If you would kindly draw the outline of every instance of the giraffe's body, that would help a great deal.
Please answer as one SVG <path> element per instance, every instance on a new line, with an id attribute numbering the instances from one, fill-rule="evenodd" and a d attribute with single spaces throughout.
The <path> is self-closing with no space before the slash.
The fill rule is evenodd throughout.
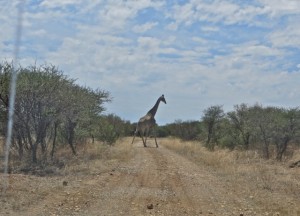
<path id="1" fill-rule="evenodd" d="M 158 108 L 160 101 L 163 101 L 166 105 L 166 101 L 163 94 L 161 97 L 159 97 L 156 103 L 153 107 L 153 108 L 149 110 L 147 114 L 141 118 L 137 124 L 137 126 L 132 142 L 133 144 L 136 135 L 138 132 L 141 137 L 142 138 L 144 147 L 148 147 L 146 145 L 147 137 L 149 136 L 149 132 L 152 128 L 156 126 L 156 122 L 155 118 L 154 118 Z M 157 141 L 156 138 L 156 133 L 154 137 L 155 139 L 156 147 L 158 147 Z M 144 138 L 145 136 L 145 140 Z"/>

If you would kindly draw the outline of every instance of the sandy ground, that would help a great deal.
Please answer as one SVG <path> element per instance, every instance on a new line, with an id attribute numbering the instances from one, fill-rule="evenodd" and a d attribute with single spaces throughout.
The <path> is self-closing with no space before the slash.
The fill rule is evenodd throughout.
<path id="1" fill-rule="evenodd" d="M 142 142 L 137 142 L 132 146 L 133 150 L 132 158 L 127 162 L 112 162 L 104 167 L 99 163 L 91 163 L 92 168 L 88 175 L 71 175 L 48 177 L 41 177 L 16 174 L 10 176 L 10 186 L 6 195 L 1 197 L 1 206 L 0 215 L 107 215 L 212 215 L 227 216 L 276 215 L 300 215 L 300 210 L 296 203 L 287 203 L 291 210 L 283 214 L 276 211 L 276 206 L 269 206 L 270 202 L 261 203 L 251 191 L 244 192 L 240 190 L 235 192 L 237 187 L 214 171 L 205 166 L 197 165 L 185 158 L 163 147 L 155 148 L 152 144 L 147 148 L 142 147 Z"/>

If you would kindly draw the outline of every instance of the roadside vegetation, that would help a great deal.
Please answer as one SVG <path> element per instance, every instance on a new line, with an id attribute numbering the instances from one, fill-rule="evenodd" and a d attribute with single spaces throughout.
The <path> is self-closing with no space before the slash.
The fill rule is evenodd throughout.
<path id="1" fill-rule="evenodd" d="M 46 65 L 22 67 L 18 67 L 18 76 L 16 94 L 14 122 L 12 144 L 10 152 L 13 160 L 19 161 L 19 163 L 32 169 L 37 166 L 44 167 L 57 161 L 56 153 L 58 149 L 63 148 L 69 149 L 68 154 L 76 156 L 84 144 L 88 143 L 95 143 L 95 140 L 99 141 L 104 144 L 110 145 L 114 144 L 117 140 L 127 134 L 131 127 L 130 123 L 113 114 L 104 115 L 105 108 L 105 104 L 111 101 L 111 96 L 109 92 L 101 89 L 94 89 L 76 84 L 75 80 L 66 76 L 54 65 Z M 6 62 L 0 63 L 0 137 L 5 137 L 8 112 L 9 96 L 9 84 L 12 71 L 12 64 Z M 3 149 L 5 148 L 3 141 Z"/>
<path id="2" fill-rule="evenodd" d="M 294 154 L 284 162 L 279 163 L 274 160 L 266 160 L 255 150 L 250 150 L 238 149 L 232 150 L 224 148 L 217 148 L 213 151 L 210 150 L 203 145 L 199 145 L 199 141 L 184 141 L 177 138 L 165 138 L 161 140 L 161 145 L 192 161 L 202 167 L 210 168 L 211 172 L 217 176 L 232 190 L 228 195 L 232 193 L 237 197 L 242 197 L 246 194 L 248 194 L 250 199 L 257 203 L 264 203 L 267 209 L 277 213 L 276 215 L 296 215 L 300 214 L 294 210 L 299 208 L 295 203 L 299 203 L 300 181 L 299 169 L 289 169 L 288 166 L 292 161 L 300 160 L 300 150 L 294 150 Z M 276 207 L 271 203 L 277 203 Z"/>
<path id="3" fill-rule="evenodd" d="M 120 164 L 125 163 L 133 157 L 133 150 L 128 139 L 118 139 L 113 146 L 107 145 L 100 141 L 94 141 L 90 140 L 83 144 L 77 145 L 77 156 L 73 155 L 68 147 L 60 146 L 55 153 L 55 157 L 46 164 L 39 161 L 35 165 L 31 162 L 24 159 L 21 161 L 17 159 L 14 150 L 11 151 L 12 157 L 10 163 L 9 186 L 4 194 L 2 190 L 2 183 L 5 182 L 5 176 L 0 174 L 0 194 L 0 202 L 1 204 L 0 215 L 71 215 L 78 212 L 82 209 L 88 208 L 96 199 L 98 188 L 103 188 L 103 186 L 110 176 L 114 175 L 115 170 Z M 101 178 L 107 179 L 102 184 L 90 183 Z M 46 209 L 44 214 L 39 214 L 35 211 Z M 4 144 L 4 140 L 0 140 L 0 145 Z M 2 148 L 0 148 L 0 155 L 3 154 Z M 83 213 L 77 215 L 89 215 Z"/>
<path id="4" fill-rule="evenodd" d="M 49 166 L 60 166 L 62 156 L 56 153 L 63 148 L 66 155 L 78 156 L 85 145 L 92 145 L 111 146 L 124 137 L 132 136 L 136 123 L 129 122 L 114 114 L 105 114 L 105 104 L 112 101 L 111 93 L 100 88 L 96 89 L 78 85 L 75 80 L 67 76 L 55 66 L 50 64 L 34 65 L 26 67 L 19 66 L 18 71 L 17 89 L 12 144 L 10 151 L 11 157 L 15 165 L 20 165 L 23 170 L 43 169 Z M 203 111 L 201 119 L 189 121 L 176 120 L 172 123 L 157 127 L 157 137 L 173 137 L 185 141 L 194 141 L 200 148 L 205 148 L 215 154 L 221 149 L 231 151 L 238 150 L 244 152 L 252 151 L 260 158 L 281 161 L 288 161 L 299 150 L 300 142 L 300 108 L 283 108 L 269 106 L 265 107 L 259 104 L 250 105 L 246 104 L 234 105 L 234 110 L 226 113 L 221 105 L 217 105 L 209 107 Z M 8 94 L 9 84 L 12 71 L 12 64 L 8 62 L 1 62 L 0 67 L 0 138 L 4 139 L 6 133 L 7 115 L 9 99 Z M 300 163 L 300 158 L 293 163 Z M 10 170 L 17 169 L 14 165 Z"/>
<path id="5" fill-rule="evenodd" d="M 159 128 L 159 134 L 166 137 L 171 136 L 179 138 L 188 141 L 192 140 L 197 141 L 211 151 L 222 148 L 231 150 L 238 149 L 247 151 L 248 150 L 256 151 L 259 156 L 265 159 L 274 159 L 281 161 L 286 158 L 290 158 L 293 154 L 295 149 L 299 149 L 300 143 L 300 111 L 298 107 L 294 108 L 265 107 L 258 104 L 252 105 L 242 104 L 234 106 L 234 110 L 229 112 L 225 113 L 221 105 L 212 106 L 204 110 L 202 119 L 198 121 L 187 121 L 185 122 L 178 120 L 171 124 L 166 125 Z"/>

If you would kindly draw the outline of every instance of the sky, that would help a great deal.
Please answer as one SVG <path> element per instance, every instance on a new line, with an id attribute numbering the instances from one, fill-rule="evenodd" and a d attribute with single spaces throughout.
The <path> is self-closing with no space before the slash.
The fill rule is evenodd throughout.
<path id="1" fill-rule="evenodd" d="M 114 101 L 106 105 L 106 113 L 113 113 L 125 120 L 136 122 L 152 107 L 163 93 L 168 104 L 161 103 L 155 117 L 158 124 L 161 125 L 179 120 L 200 120 L 204 110 L 211 106 L 222 105 L 225 112 L 234 110 L 234 106 L 243 103 L 250 105 L 258 103 L 264 106 L 297 107 L 300 103 L 300 0 L 124 0 L 25 0 L 24 6 L 21 43 L 19 57 L 19 61 L 22 66 L 49 64 L 55 65 L 68 76 L 81 85 L 109 91 Z M 0 0 L 0 62 L 12 60 L 16 34 L 18 0 Z"/>

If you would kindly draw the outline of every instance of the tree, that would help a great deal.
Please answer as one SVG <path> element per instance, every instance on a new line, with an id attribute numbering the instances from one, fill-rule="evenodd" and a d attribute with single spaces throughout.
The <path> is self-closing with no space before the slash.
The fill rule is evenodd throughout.
<path id="1" fill-rule="evenodd" d="M 95 90 L 77 85 L 74 80 L 68 78 L 56 67 L 52 65 L 46 65 L 38 66 L 34 65 L 26 68 L 20 67 L 18 70 L 19 73 L 17 83 L 15 109 L 15 115 L 12 147 L 18 149 L 18 151 L 21 159 L 25 151 L 29 150 L 33 163 L 37 163 L 39 158 L 37 154 L 39 147 L 42 153 L 42 159 L 45 160 L 47 156 L 49 144 L 52 143 L 51 156 L 53 157 L 55 150 L 57 138 L 58 134 L 63 134 L 65 139 L 71 148 L 73 153 L 76 154 L 76 140 L 88 136 L 91 132 L 92 126 L 87 127 L 88 123 L 101 114 L 104 110 L 103 104 L 110 101 L 110 97 L 108 92 L 97 89 Z M 6 115 L 8 104 L 8 85 L 12 70 L 9 64 L 5 64 L 0 67 L 1 71 L 0 76 L 0 112 Z M 4 125 L 3 120 L 1 114 L 1 125 Z"/>
<path id="2" fill-rule="evenodd" d="M 172 136 L 177 137 L 183 140 L 195 140 L 199 138 L 199 134 L 201 133 L 201 123 L 198 121 L 188 121 L 176 120 L 172 123 L 168 124 L 164 126 L 159 126 L 158 128 L 159 136 L 164 137 L 168 136 Z"/>
<path id="3" fill-rule="evenodd" d="M 237 134 L 232 134 L 236 137 L 241 136 L 242 143 L 245 149 L 249 149 L 250 141 L 250 137 L 251 139 L 253 129 L 251 123 L 252 116 L 249 108 L 246 104 L 242 104 L 240 105 L 236 105 L 234 106 L 235 110 L 231 112 L 227 113 L 227 115 L 231 123 Z"/>
<path id="4" fill-rule="evenodd" d="M 17 90 L 15 108 L 15 123 L 14 132 L 19 144 L 19 149 L 24 148 L 24 146 L 28 144 L 31 151 L 32 161 L 33 163 L 37 163 L 37 150 L 40 145 L 41 150 L 46 158 L 46 153 L 47 145 L 46 138 L 48 137 L 50 129 L 53 125 L 61 110 L 60 105 L 61 98 L 59 98 L 59 92 L 64 82 L 62 80 L 66 79 L 60 71 L 58 71 L 56 67 L 49 65 L 51 66 L 33 66 L 26 68 L 20 68 L 17 83 Z"/>
<path id="5" fill-rule="evenodd" d="M 128 134 L 130 134 L 131 128 L 130 122 L 128 121 L 123 120 L 119 117 L 113 114 L 109 114 L 107 115 L 103 115 L 98 118 L 97 130 L 96 134 L 96 138 L 101 141 L 109 145 L 111 145 L 115 143 L 117 139 L 124 136 Z"/>
<path id="6" fill-rule="evenodd" d="M 98 89 L 97 90 L 93 90 L 87 87 L 82 87 L 75 84 L 65 86 L 67 87 L 62 90 L 65 95 L 64 106 L 65 108 L 63 112 L 64 116 L 63 125 L 64 123 L 64 135 L 67 142 L 72 150 L 73 154 L 76 155 L 76 146 L 75 139 L 82 139 L 86 138 L 90 136 L 93 130 L 93 125 L 87 126 L 91 123 L 96 123 L 92 120 L 96 118 L 105 110 L 102 103 L 110 101 L 109 93 Z"/>
<path id="7" fill-rule="evenodd" d="M 0 64 L 0 135 L 5 135 L 6 131 L 6 126 L 8 114 L 9 94 L 10 76 L 11 78 L 12 65 L 7 62 L 4 62 Z"/>
<path id="8" fill-rule="evenodd" d="M 274 111 L 276 110 L 271 107 L 264 108 L 260 105 L 257 104 L 252 107 L 251 107 L 250 111 L 253 115 L 252 116 L 252 124 L 255 125 L 253 129 L 256 137 L 256 140 L 262 144 L 262 150 L 263 156 L 265 159 L 269 159 L 270 155 L 269 154 L 269 148 L 271 141 L 272 133 L 272 129 L 274 117 Z"/>
<path id="9" fill-rule="evenodd" d="M 221 121 L 222 120 L 224 116 L 224 112 L 222 106 L 218 105 L 214 106 L 212 106 L 207 109 L 204 110 L 202 120 L 207 133 L 207 136 L 206 145 L 210 150 L 214 150 L 215 145 L 218 141 L 218 134 Z"/>
<path id="10" fill-rule="evenodd" d="M 220 123 L 220 126 L 218 127 L 219 133 L 218 131 L 219 136 L 219 140 L 218 142 L 220 146 L 221 147 L 225 148 L 234 149 L 236 146 L 241 144 L 242 143 L 242 139 L 241 138 L 240 133 L 233 125 L 229 118 L 223 118 Z"/>
<path id="11" fill-rule="evenodd" d="M 274 130 L 273 137 L 274 142 L 276 147 L 276 159 L 280 161 L 282 160 L 283 155 L 287 149 L 289 143 L 295 138 L 297 131 L 299 131 L 300 127 L 300 113 L 298 108 L 291 108 L 293 109 L 283 110 L 285 109 L 280 109 L 277 115 L 277 123 Z"/>

